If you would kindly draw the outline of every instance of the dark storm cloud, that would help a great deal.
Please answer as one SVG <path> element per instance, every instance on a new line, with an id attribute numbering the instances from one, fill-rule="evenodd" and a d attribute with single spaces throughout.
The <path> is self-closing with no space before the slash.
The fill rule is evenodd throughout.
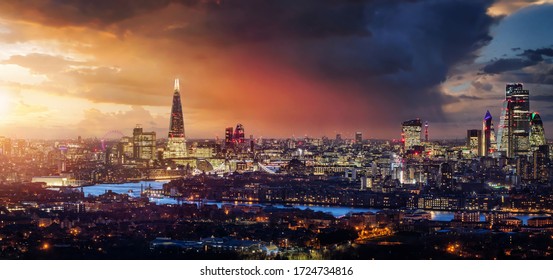
<path id="1" fill-rule="evenodd" d="M 536 65 L 541 62 L 546 61 L 546 58 L 553 57 L 553 48 L 540 48 L 535 50 L 531 49 L 524 50 L 524 52 L 518 55 L 520 58 L 514 58 L 498 59 L 493 61 L 487 65 L 482 69 L 483 73 L 488 74 L 498 74 L 503 73 L 509 71 L 519 70 L 523 68 Z"/>
<path id="2" fill-rule="evenodd" d="M 153 1 L 106 1 L 78 1 L 60 0 L 38 1 L 27 0 L 0 4 L 0 8 L 10 6 L 17 12 L 16 6 L 32 9 L 38 16 L 34 19 L 45 24 L 106 26 L 178 2 L 186 6 L 180 23 L 172 23 L 175 28 L 153 31 L 175 40 L 208 44 L 222 48 L 233 47 L 252 48 L 252 54 L 288 65 L 311 76 L 330 81 L 355 85 L 367 99 L 368 104 L 376 100 L 386 101 L 390 104 L 397 104 L 402 118 L 418 116 L 436 118 L 444 117 L 440 106 L 454 101 L 451 96 L 443 95 L 439 86 L 447 77 L 448 71 L 456 64 L 472 61 L 475 57 L 474 52 L 490 41 L 489 28 L 495 20 L 486 13 L 493 0 L 470 1 L 462 0 L 300 0 L 287 0 Z M 28 20 L 34 20 L 29 16 L 23 15 Z M 134 28 L 125 24 L 125 28 Z"/>
<path id="3" fill-rule="evenodd" d="M 459 0 L 441 1 L 348 1 L 316 0 L 296 1 L 289 0 L 269 1 L 243 0 L 239 1 L 221 1 L 221 5 L 210 5 L 205 16 L 194 23 L 177 30 L 171 30 L 172 34 L 186 40 L 201 38 L 225 45 L 239 45 L 252 44 L 265 55 L 327 80 L 346 82 L 358 85 L 370 100 L 387 100 L 401 107 L 416 109 L 406 114 L 417 114 L 416 107 L 425 108 L 424 113 L 433 117 L 442 117 L 441 105 L 449 102 L 437 86 L 446 79 L 450 67 L 461 62 L 470 62 L 474 57 L 473 53 L 492 39 L 487 32 L 494 19 L 485 13 L 492 1 L 463 1 Z"/>
<path id="4" fill-rule="evenodd" d="M 203 2 L 196 7 L 206 12 L 198 21 L 183 28 L 174 30 L 175 34 L 187 37 L 199 36 L 220 43 L 230 43 L 256 41 L 292 39 L 305 39 L 338 36 L 366 36 L 371 35 L 366 27 L 367 21 L 365 10 L 368 1 L 356 0 L 337 1 L 333 0 L 270 0 L 266 1 L 250 0 L 227 0 Z"/>
<path id="5" fill-rule="evenodd" d="M 493 89 L 493 85 L 490 83 L 483 83 L 479 81 L 473 81 L 471 84 L 473 87 L 479 91 L 482 91 L 489 92 Z"/>
<path id="6" fill-rule="evenodd" d="M 0 2 L 0 8 L 3 14 L 25 20 L 39 22 L 43 24 L 56 26 L 75 25 L 80 25 L 103 26 L 136 16 L 137 15 L 157 10 L 166 6 L 172 1 L 168 0 L 96 0 L 92 1 L 84 0 L 20 0 L 18 1 L 4 1 Z M 180 1 L 186 3 L 196 1 Z"/>
<path id="7" fill-rule="evenodd" d="M 531 61 L 527 59 L 517 58 L 507 58 L 503 59 L 500 59 L 493 61 L 481 69 L 486 74 L 498 74 L 509 71 L 518 70 L 530 66 L 537 64 L 537 62 Z"/>
<path id="8" fill-rule="evenodd" d="M 462 95 L 455 96 L 459 99 L 474 100 L 483 100 L 483 98 L 476 96 L 462 94 Z"/>
<path id="9" fill-rule="evenodd" d="M 544 102 L 553 103 L 553 96 L 551 95 L 532 95 L 531 97 L 531 101 L 537 101 Z"/>

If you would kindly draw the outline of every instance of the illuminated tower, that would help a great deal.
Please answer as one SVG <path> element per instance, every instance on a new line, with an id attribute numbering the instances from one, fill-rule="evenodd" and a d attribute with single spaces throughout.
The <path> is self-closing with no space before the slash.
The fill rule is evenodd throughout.
<path id="1" fill-rule="evenodd" d="M 449 163 L 445 162 L 441 164 L 440 165 L 439 172 L 438 176 L 439 176 L 438 180 L 440 188 L 443 191 L 450 191 L 454 189 L 453 172 L 452 166 Z"/>
<path id="2" fill-rule="evenodd" d="M 550 160 L 549 157 L 549 145 L 541 145 L 537 147 L 533 152 L 533 156 L 532 175 L 533 179 L 542 183 L 548 183 L 550 176 L 549 168 L 548 168 Z"/>
<path id="3" fill-rule="evenodd" d="M 237 124 L 236 128 L 234 132 L 234 136 L 233 138 L 234 142 L 240 144 L 245 142 L 245 137 L 244 128 L 242 124 Z"/>
<path id="4" fill-rule="evenodd" d="M 144 159 L 146 160 L 155 159 L 156 153 L 156 132 L 144 132 L 142 127 L 138 124 L 133 130 L 133 135 L 132 139 L 133 147 L 133 158 L 138 159 Z"/>
<path id="5" fill-rule="evenodd" d="M 503 103 L 502 111 L 498 136 L 498 150 L 504 152 L 508 158 L 520 155 L 528 155 L 530 150 L 529 135 L 530 129 L 529 96 L 529 91 L 523 89 L 523 85 L 519 83 L 514 84 L 507 84 L 505 99 Z"/>
<path id="6" fill-rule="evenodd" d="M 532 151 L 533 151 L 537 150 L 539 146 L 546 145 L 545 135 L 544 132 L 543 123 L 540 116 L 537 112 L 535 112 L 531 114 L 530 123 L 530 144 Z"/>
<path id="7" fill-rule="evenodd" d="M 487 111 L 484 118 L 483 122 L 482 133 L 482 140 L 480 141 L 481 145 L 479 156 L 488 156 L 488 155 L 490 151 L 491 142 L 492 122 L 492 117 L 489 111 Z"/>
<path id="8" fill-rule="evenodd" d="M 422 123 L 420 119 L 415 119 L 413 120 L 406 121 L 402 123 L 402 139 L 404 146 L 404 151 L 412 150 L 414 146 L 419 146 L 421 143 L 421 137 Z"/>
<path id="9" fill-rule="evenodd" d="M 234 136 L 233 131 L 233 127 L 227 127 L 225 130 L 225 148 L 229 148 L 233 147 L 234 142 L 233 140 Z"/>
<path id="10" fill-rule="evenodd" d="M 429 128 L 428 121 L 426 121 L 425 124 L 425 142 L 428 142 L 429 138 L 429 134 L 428 129 Z"/>
<path id="11" fill-rule="evenodd" d="M 186 139 L 185 140 L 184 122 L 181 99 L 180 95 L 179 80 L 175 78 L 175 84 L 174 89 L 170 122 L 168 137 L 168 141 L 166 150 L 164 154 L 164 158 L 182 158 L 187 156 Z"/>
<path id="12" fill-rule="evenodd" d="M 362 133 L 363 132 L 356 132 L 355 135 L 355 140 L 356 144 L 361 144 L 363 142 Z"/>
<path id="13" fill-rule="evenodd" d="M 471 130 L 467 130 L 467 146 L 473 156 L 479 156 L 483 154 L 481 150 L 483 146 L 482 143 L 482 130 L 472 129 Z"/>
<path id="14" fill-rule="evenodd" d="M 494 127 L 493 121 L 492 121 L 490 129 L 490 145 L 489 154 L 492 154 L 497 151 L 497 142 L 496 135 Z"/>

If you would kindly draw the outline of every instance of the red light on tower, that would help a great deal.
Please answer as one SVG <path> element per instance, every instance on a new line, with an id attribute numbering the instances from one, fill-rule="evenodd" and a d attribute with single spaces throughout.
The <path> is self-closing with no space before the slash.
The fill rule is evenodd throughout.
<path id="1" fill-rule="evenodd" d="M 429 128 L 428 122 L 425 122 L 425 142 L 428 142 L 429 137 L 428 130 L 428 126 Z"/>

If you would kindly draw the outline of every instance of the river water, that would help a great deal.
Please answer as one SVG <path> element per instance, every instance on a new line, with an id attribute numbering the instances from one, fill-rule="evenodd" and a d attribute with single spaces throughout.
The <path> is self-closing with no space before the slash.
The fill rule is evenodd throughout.
<path id="1" fill-rule="evenodd" d="M 125 193 L 132 197 L 139 197 L 140 195 L 141 188 L 151 187 L 153 189 L 161 189 L 163 185 L 170 181 L 142 181 L 137 183 L 109 184 L 99 184 L 92 186 L 88 186 L 83 188 L 85 196 L 98 196 L 110 190 L 113 192 L 123 194 Z M 329 213 L 336 217 L 341 217 L 349 213 L 372 212 L 377 212 L 382 209 L 370 208 L 362 208 L 335 206 L 307 205 L 293 205 L 291 206 L 302 210 L 309 209 L 316 211 L 320 211 Z M 454 216 L 454 212 L 442 211 L 425 211 L 431 213 L 432 220 L 439 221 L 451 221 Z M 178 204 L 177 200 L 173 198 L 150 198 L 150 201 L 159 204 Z M 529 218 L 543 216 L 538 214 L 527 214 L 513 213 L 512 216 L 521 219 L 524 225 Z M 226 203 L 216 202 L 208 202 L 205 204 L 215 204 L 219 207 Z M 271 205 L 275 207 L 288 207 L 290 206 L 278 205 Z M 481 214 L 480 218 L 483 222 L 485 219 L 484 214 Z M 261 205 L 259 204 L 244 204 L 245 205 Z"/>

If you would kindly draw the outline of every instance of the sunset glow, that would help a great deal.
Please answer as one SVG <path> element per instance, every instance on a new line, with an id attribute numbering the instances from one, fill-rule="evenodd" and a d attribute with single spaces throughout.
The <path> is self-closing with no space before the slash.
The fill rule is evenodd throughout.
<path id="1" fill-rule="evenodd" d="M 293 135 L 323 136 L 338 133 L 351 136 L 357 130 L 372 138 L 397 138 L 399 122 L 418 116 L 432 123 L 435 137 L 458 137 L 453 126 L 468 122 L 476 124 L 486 105 L 495 104 L 502 98 L 502 83 L 522 80 L 513 72 L 480 76 L 481 69 L 493 61 L 493 57 L 478 58 L 479 52 L 488 55 L 492 49 L 497 58 L 514 48 L 526 49 L 523 41 L 515 45 L 495 44 L 495 37 L 502 37 L 502 23 L 529 13 L 534 7 L 551 8 L 545 1 L 502 1 L 462 5 L 466 15 L 452 20 L 437 12 L 435 20 L 442 22 L 444 34 L 418 36 L 418 28 L 430 28 L 421 13 L 408 13 L 399 4 L 381 5 L 370 1 L 343 5 L 330 2 L 297 5 L 297 9 L 286 9 L 286 4 L 274 2 L 259 5 L 253 0 L 238 6 L 235 1 L 203 1 L 193 4 L 124 1 L 95 7 L 79 2 L 64 5 L 51 0 L 39 5 L 26 1 L 0 4 L 0 102 L 0 135 L 32 138 L 46 135 L 52 138 L 77 137 L 98 137 L 111 130 L 130 131 L 136 123 L 161 135 L 167 134 L 173 78 L 180 78 L 187 134 L 192 138 L 221 136 L 225 126 L 242 122 L 250 134 L 271 137 L 289 137 Z M 458 5 L 458 1 L 447 1 L 439 5 L 423 2 L 406 4 L 412 10 L 446 10 Z M 526 83 L 537 96 L 552 90 L 548 83 Z M 382 25 L 378 16 L 369 16 L 373 11 L 375 15 L 388 14 L 402 20 L 393 25 Z M 546 61 L 520 70 L 529 75 L 550 64 Z M 310 11 L 323 14 L 328 18 L 301 18 Z M 484 102 L 475 103 L 466 96 L 484 95 Z M 475 80 L 493 91 L 481 92 L 474 84 Z M 507 16 L 494 25 L 492 16 Z M 274 11 L 286 11 L 281 21 Z M 481 18 L 475 27 L 469 16 Z M 550 20 L 527 15 L 526 20 Z M 540 103 L 536 108 L 546 111 L 548 104 Z M 248 17 L 236 17 L 237 10 L 246 13 Z M 547 38 L 541 38 L 542 47 L 547 47 Z M 444 40 L 452 32 L 458 37 Z M 342 25 L 329 23 L 341 20 Z"/>

